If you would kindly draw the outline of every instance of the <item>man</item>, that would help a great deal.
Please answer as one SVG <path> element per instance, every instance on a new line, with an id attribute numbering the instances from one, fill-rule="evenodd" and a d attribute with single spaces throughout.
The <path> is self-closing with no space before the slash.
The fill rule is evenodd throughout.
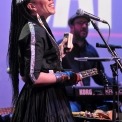
<path id="1" fill-rule="evenodd" d="M 88 29 L 90 21 L 90 19 L 83 15 L 76 14 L 79 12 L 75 12 L 77 13 L 70 18 L 69 17 L 68 24 L 70 29 L 70 33 L 74 34 L 73 35 L 73 44 L 74 46 L 71 52 L 67 53 L 63 59 L 62 60 L 62 64 L 64 69 L 70 69 L 75 72 L 79 72 L 83 71 L 97 67 L 98 71 L 99 69 L 99 74 L 91 77 L 94 79 L 94 80 L 96 84 L 101 85 L 106 85 L 111 84 L 112 79 L 105 75 L 104 70 L 104 68 L 101 62 L 89 61 L 81 62 L 83 61 L 78 61 L 74 60 L 74 57 L 99 57 L 99 56 L 95 48 L 87 42 L 86 37 L 87 39 L 88 31 L 89 31 Z M 74 96 L 73 88 L 70 86 L 66 88 L 67 90 L 67 92 L 70 98 L 71 107 L 72 111 L 77 111 L 82 110 L 79 108 L 79 104 L 78 104 L 74 101 L 76 100 Z M 88 77 L 81 80 L 83 81 L 78 83 L 80 84 L 76 84 L 78 85 L 82 84 L 84 86 L 90 86 L 90 77 Z"/>

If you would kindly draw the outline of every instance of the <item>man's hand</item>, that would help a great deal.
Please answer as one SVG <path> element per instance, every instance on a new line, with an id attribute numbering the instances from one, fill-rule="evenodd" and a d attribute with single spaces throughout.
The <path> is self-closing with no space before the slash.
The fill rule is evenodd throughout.
<path id="1" fill-rule="evenodd" d="M 64 37 L 62 42 L 61 43 L 60 45 L 59 43 L 60 56 L 61 60 L 66 54 L 66 53 L 70 52 L 72 50 L 73 46 L 72 40 L 73 38 L 73 34 L 69 33 L 64 33 Z"/>

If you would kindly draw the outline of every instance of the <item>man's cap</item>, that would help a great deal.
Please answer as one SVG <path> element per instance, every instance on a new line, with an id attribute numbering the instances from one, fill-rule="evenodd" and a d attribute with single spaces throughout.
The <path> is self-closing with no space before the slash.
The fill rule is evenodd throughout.
<path id="1" fill-rule="evenodd" d="M 71 25 L 73 25 L 74 20 L 77 18 L 81 18 L 82 17 L 87 19 L 89 23 L 90 19 L 89 17 L 84 15 L 84 13 L 80 10 L 82 9 L 78 9 L 74 15 L 69 18 L 68 23 L 69 27 Z"/>

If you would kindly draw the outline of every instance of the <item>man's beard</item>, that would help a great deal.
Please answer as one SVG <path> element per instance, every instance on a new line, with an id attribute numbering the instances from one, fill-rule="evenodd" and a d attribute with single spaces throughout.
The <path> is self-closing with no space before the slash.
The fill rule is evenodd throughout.
<path id="1" fill-rule="evenodd" d="M 80 36 L 79 34 L 75 34 L 75 37 L 74 35 L 75 40 L 81 40 L 79 41 L 85 40 L 86 36 Z"/>

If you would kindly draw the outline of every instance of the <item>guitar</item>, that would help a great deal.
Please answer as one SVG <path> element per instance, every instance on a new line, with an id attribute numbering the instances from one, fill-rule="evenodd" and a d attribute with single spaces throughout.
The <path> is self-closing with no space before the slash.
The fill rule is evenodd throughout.
<path id="1" fill-rule="evenodd" d="M 13 107 L 8 107 L 4 108 L 0 108 L 0 115 L 4 115 L 11 114 L 13 113 L 14 109 Z"/>
<path id="2" fill-rule="evenodd" d="M 93 68 L 91 69 L 79 72 L 82 76 L 84 78 L 96 75 L 98 74 L 98 72 L 97 68 Z"/>
<path id="3" fill-rule="evenodd" d="M 82 78 L 84 78 L 96 75 L 99 73 L 97 69 L 98 68 L 93 68 L 91 69 L 79 72 L 77 73 L 80 74 L 82 75 Z M 83 86 L 84 86 L 82 81 L 79 81 L 80 85 Z"/>

